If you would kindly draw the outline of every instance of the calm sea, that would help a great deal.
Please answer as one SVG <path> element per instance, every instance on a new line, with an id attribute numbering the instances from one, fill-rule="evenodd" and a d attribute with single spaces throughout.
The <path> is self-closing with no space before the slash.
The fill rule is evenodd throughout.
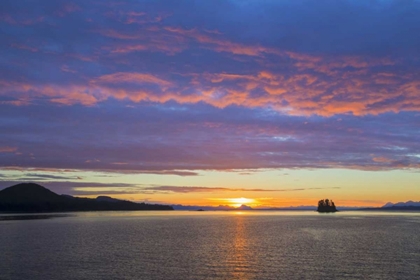
<path id="1" fill-rule="evenodd" d="M 420 279 L 420 213 L 382 213 L 342 212 L 334 214 L 319 214 L 312 212 L 268 212 L 258 211 L 236 212 L 119 212 L 79 213 L 72 216 L 46 219 L 16 220 L 0 220 L 0 279 L 181 279 L 416 279 Z"/>

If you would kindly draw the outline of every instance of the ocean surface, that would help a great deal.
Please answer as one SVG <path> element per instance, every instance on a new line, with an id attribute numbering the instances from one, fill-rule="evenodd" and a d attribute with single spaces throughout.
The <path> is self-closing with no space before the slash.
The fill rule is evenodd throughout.
<path id="1" fill-rule="evenodd" d="M 203 212 L 174 211 L 164 212 L 104 212 L 51 216 L 36 216 L 23 220 L 15 215 L 0 215 L 0 279 L 147 279 L 386 279 L 420 279 L 420 213 L 343 212 L 332 214 L 320 214 L 313 212 L 283 211 Z"/>

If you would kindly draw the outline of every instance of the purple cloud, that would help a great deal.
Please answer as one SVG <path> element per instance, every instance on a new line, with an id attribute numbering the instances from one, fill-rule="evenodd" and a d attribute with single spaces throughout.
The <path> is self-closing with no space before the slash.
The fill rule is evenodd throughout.
<path id="1" fill-rule="evenodd" d="M 251 2 L 243 6 L 231 0 L 223 4 L 229 13 L 217 12 L 217 18 L 210 18 L 208 4 L 194 5 L 197 16 L 185 17 L 184 13 L 191 9 L 187 2 L 175 11 L 171 10 L 172 3 L 163 1 L 144 5 L 131 1 L 123 2 L 118 5 L 78 1 L 71 4 L 64 1 L 45 1 L 42 8 L 34 7 L 32 2 L 16 7 L 14 3 L 7 1 L 2 4 L 2 25 L 5 31 L 3 53 L 0 104 L 25 105 L 47 100 L 57 105 L 81 104 L 89 107 L 107 100 L 128 100 L 135 103 L 148 101 L 165 103 L 171 100 L 184 104 L 203 102 L 219 108 L 235 105 L 251 108 L 268 107 L 284 113 L 299 115 L 316 114 L 326 116 L 348 113 L 359 115 L 406 111 L 419 111 L 419 63 L 417 50 L 420 43 L 416 36 L 407 32 L 420 24 L 416 16 L 407 16 L 406 12 L 420 9 L 418 4 L 395 1 L 368 4 L 342 0 L 333 6 L 322 1 L 296 4 L 292 1 L 265 3 Z M 259 33 L 254 27 L 247 29 L 250 11 L 260 13 L 267 10 Z M 306 18 L 292 29 L 287 27 L 295 22 L 277 13 L 293 14 L 297 18 Z M 400 25 L 388 26 L 382 18 L 393 18 L 400 21 Z M 352 10 L 359 16 L 350 19 L 345 11 Z M 326 24 L 315 17 L 317 13 L 324 14 Z M 355 27 L 362 24 L 369 32 L 365 34 Z M 317 37 L 306 33 L 313 28 L 318 30 Z M 242 24 L 232 24 L 232 14 L 236 14 L 235 21 Z M 348 38 L 358 39 L 358 45 Z M 378 50 L 374 53 L 369 50 L 374 47 Z"/>
<path id="2" fill-rule="evenodd" d="M 4 169 L 64 169 L 189 176 L 199 175 L 197 170 L 253 170 L 271 168 L 349 168 L 367 170 L 384 170 L 420 167 L 419 125 L 420 97 L 420 40 L 416 32 L 420 24 L 416 11 L 420 11 L 419 3 L 412 1 L 326 1 L 239 2 L 233 1 L 205 2 L 141 1 L 103 2 L 58 0 L 35 3 L 31 1 L 1 1 L 0 25 L 2 29 L 0 72 L 0 167 Z"/>

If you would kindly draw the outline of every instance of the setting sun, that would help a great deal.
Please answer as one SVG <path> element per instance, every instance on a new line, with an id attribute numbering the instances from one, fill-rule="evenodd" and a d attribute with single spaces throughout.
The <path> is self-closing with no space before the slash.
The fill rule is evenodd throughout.
<path id="1" fill-rule="evenodd" d="M 230 202 L 230 206 L 239 207 L 244 204 L 255 203 L 255 200 L 253 199 L 241 197 L 242 198 L 234 198 L 226 199 Z"/>

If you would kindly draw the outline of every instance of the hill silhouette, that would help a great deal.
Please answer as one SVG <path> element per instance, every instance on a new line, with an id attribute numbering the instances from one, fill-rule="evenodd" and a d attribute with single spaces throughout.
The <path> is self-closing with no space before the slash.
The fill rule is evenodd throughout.
<path id="1" fill-rule="evenodd" d="M 59 212 L 82 211 L 111 211 L 126 210 L 130 211 L 137 210 L 174 210 L 171 206 L 155 204 L 136 203 L 128 201 L 115 199 L 108 197 L 99 197 L 96 199 L 74 197 L 67 195 L 59 195 L 40 185 L 32 183 L 23 183 L 12 186 L 0 191 L 0 212 Z"/>

